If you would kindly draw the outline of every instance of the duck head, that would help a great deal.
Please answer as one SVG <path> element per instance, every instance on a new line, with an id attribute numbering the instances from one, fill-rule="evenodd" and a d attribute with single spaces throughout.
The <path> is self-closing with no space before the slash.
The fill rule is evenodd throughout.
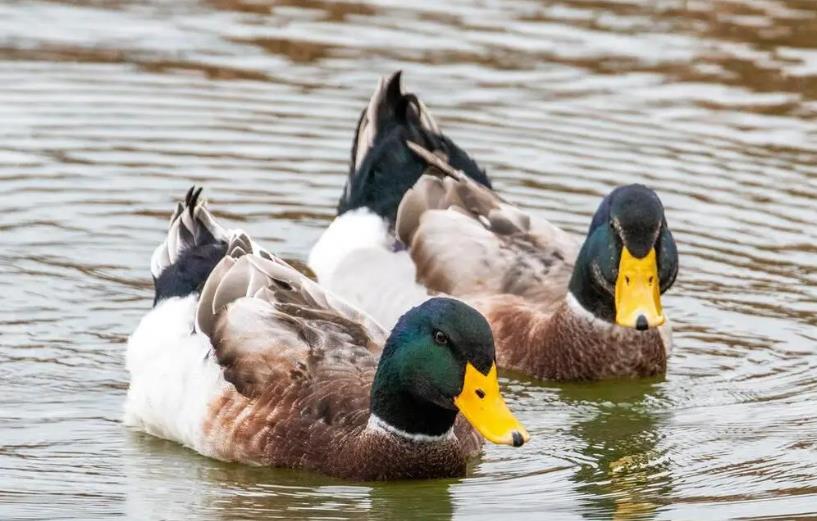
<path id="1" fill-rule="evenodd" d="M 489 324 L 479 312 L 458 300 L 446 298 L 433 298 L 412 309 L 400 318 L 386 343 L 372 386 L 371 411 L 381 422 L 411 437 L 436 437 L 445 435 L 453 425 L 459 411 L 483 437 L 494 443 L 520 446 L 530 438 L 527 431 L 508 409 L 501 395 L 497 376 L 494 341 Z"/>
<path id="2" fill-rule="evenodd" d="M 673 285 L 678 269 L 678 256 L 675 243 L 666 221 L 663 206 L 656 193 L 640 183 L 617 188 L 604 198 L 594 216 L 585 241 L 577 258 L 569 288 L 570 292 L 582 306 L 598 318 L 626 327 L 642 330 L 662 325 L 665 320 L 660 296 Z"/>

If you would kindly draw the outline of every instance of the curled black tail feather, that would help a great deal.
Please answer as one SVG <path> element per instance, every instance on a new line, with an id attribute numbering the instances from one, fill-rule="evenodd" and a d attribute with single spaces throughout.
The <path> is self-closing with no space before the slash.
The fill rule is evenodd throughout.
<path id="1" fill-rule="evenodd" d="M 207 210 L 201 197 L 202 189 L 194 186 L 188 190 L 183 203 L 179 203 L 171 221 L 167 237 L 154 254 L 152 261 L 155 291 L 154 306 L 161 301 L 168 298 L 185 296 L 200 290 L 214 267 L 225 256 L 227 249 L 226 233 Z"/>
<path id="2" fill-rule="evenodd" d="M 400 70 L 388 78 L 382 79 L 367 108 L 361 113 L 353 145 L 349 177 L 338 205 L 338 215 L 362 207 L 368 208 L 394 225 L 399 204 L 406 192 L 415 184 L 426 168 L 426 163 L 408 149 L 405 141 L 411 141 L 446 158 L 451 165 L 484 186 L 491 187 L 491 182 L 486 174 L 468 154 L 440 131 L 430 113 L 416 95 L 402 92 Z"/>

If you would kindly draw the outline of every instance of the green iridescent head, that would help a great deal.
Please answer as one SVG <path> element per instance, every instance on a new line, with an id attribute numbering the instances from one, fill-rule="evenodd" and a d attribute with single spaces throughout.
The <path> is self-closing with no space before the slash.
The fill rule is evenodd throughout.
<path id="1" fill-rule="evenodd" d="M 505 405 L 499 390 L 495 360 L 495 348 L 490 326 L 479 312 L 460 301 L 448 298 L 433 298 L 410 310 L 400 318 L 386 344 L 372 386 L 371 411 L 380 419 L 396 429 L 415 435 L 439 436 L 450 430 L 459 411 L 489 441 L 519 446 L 529 438 L 525 429 L 511 414 Z"/>
<path id="2" fill-rule="evenodd" d="M 583 307 L 599 318 L 623 326 L 643 330 L 663 324 L 665 320 L 660 296 L 673 285 L 678 269 L 678 255 L 675 243 L 666 221 L 662 204 L 656 193 L 639 183 L 615 189 L 603 200 L 594 216 L 585 241 L 577 258 L 569 288 L 571 293 Z"/>

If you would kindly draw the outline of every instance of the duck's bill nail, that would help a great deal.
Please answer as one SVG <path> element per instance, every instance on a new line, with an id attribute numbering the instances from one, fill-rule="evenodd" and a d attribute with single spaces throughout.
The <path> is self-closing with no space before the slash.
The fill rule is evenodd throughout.
<path id="1" fill-rule="evenodd" d="M 463 415 L 484 438 L 493 443 L 520 446 L 529 440 L 530 436 L 525 428 L 513 415 L 507 407 L 500 393 L 495 363 L 487 374 L 480 373 L 471 363 L 467 363 L 462 391 L 454 400 L 455 405 Z"/>
<path id="2" fill-rule="evenodd" d="M 621 259 L 615 289 L 616 323 L 622 326 L 643 330 L 662 325 L 665 321 L 660 296 L 660 284 L 658 273 L 655 248 L 651 249 L 647 255 L 640 259 L 633 256 L 626 247 L 622 247 Z"/>

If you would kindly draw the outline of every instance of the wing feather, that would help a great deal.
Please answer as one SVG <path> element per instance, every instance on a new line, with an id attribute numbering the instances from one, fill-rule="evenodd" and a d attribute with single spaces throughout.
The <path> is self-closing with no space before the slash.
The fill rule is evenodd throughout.
<path id="1" fill-rule="evenodd" d="M 203 288 L 197 312 L 197 329 L 210 337 L 216 358 L 225 371 L 225 378 L 246 396 L 257 396 L 271 385 L 293 380 L 324 379 L 336 372 L 348 373 L 373 368 L 386 337 L 385 331 L 369 317 L 328 292 L 277 257 L 245 252 L 251 243 L 245 235 L 239 234 L 229 243 L 227 256 L 214 269 Z"/>
<path id="2" fill-rule="evenodd" d="M 431 165 L 402 200 L 397 215 L 396 230 L 401 241 L 407 245 L 417 268 L 417 279 L 432 290 L 465 297 L 510 294 L 523 297 L 535 304 L 549 305 L 553 299 L 564 297 L 578 246 L 577 240 L 546 221 L 533 218 L 518 208 L 506 202 L 490 189 L 477 183 L 448 165 L 444 160 L 411 142 L 408 146 Z"/>

